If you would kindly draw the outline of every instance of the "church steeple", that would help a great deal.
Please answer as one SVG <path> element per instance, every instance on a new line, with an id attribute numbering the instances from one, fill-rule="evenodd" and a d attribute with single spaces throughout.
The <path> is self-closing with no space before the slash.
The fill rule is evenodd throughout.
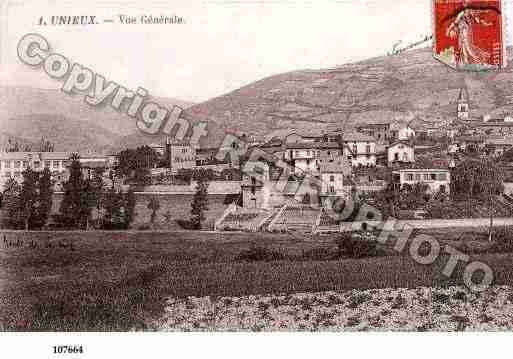
<path id="1" fill-rule="evenodd" d="M 464 88 L 461 88 L 459 94 L 457 104 L 457 119 L 461 121 L 468 121 L 470 116 L 470 110 L 469 105 L 468 94 Z"/>

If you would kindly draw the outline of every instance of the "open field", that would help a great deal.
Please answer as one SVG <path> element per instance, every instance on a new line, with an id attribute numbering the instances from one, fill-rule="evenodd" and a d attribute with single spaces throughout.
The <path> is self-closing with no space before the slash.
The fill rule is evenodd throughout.
<path id="1" fill-rule="evenodd" d="M 312 253 L 333 249 L 327 241 L 318 242 L 285 234 L 184 232 L 168 233 L 142 232 L 25 232 L 5 231 L 0 233 L 0 330 L 115 330 L 146 329 L 150 323 L 163 315 L 168 298 L 240 296 L 288 293 L 339 291 L 356 289 L 436 287 L 461 284 L 461 268 L 457 267 L 456 275 L 450 280 L 440 275 L 448 257 L 442 257 L 430 266 L 423 266 L 402 255 L 362 259 L 314 260 Z M 511 284 L 513 276 L 513 254 L 481 254 L 476 257 L 489 264 L 495 271 L 496 284 Z M 250 262 L 240 259 L 241 253 L 256 245 L 282 253 L 280 260 Z"/>
<path id="2" fill-rule="evenodd" d="M 414 289 L 398 288 L 320 292 L 316 293 L 301 293 L 212 298 L 206 297 L 168 298 L 164 316 L 149 324 L 154 330 L 175 331 L 203 330 L 210 331 L 291 331 L 334 331 L 389 331 L 393 330 L 408 331 L 471 331 L 475 330 L 508 331 L 513 330 L 513 288 L 506 286 L 493 287 L 484 293 L 472 293 L 463 287 L 453 286 L 446 288 L 419 287 Z"/>

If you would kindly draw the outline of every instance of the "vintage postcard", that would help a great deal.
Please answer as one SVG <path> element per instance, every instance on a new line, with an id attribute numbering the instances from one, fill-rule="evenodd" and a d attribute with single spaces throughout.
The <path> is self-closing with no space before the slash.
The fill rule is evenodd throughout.
<path id="1" fill-rule="evenodd" d="M 164 332 L 245 332 L 509 332 L 513 331 L 513 78 L 511 70 L 508 19 L 513 8 L 508 1 L 299 1 L 214 1 L 130 2 L 28 1 L 3 1 L 0 34 L 0 332 Z M 91 349 L 78 340 L 51 342 L 49 356 L 86 355 Z"/>

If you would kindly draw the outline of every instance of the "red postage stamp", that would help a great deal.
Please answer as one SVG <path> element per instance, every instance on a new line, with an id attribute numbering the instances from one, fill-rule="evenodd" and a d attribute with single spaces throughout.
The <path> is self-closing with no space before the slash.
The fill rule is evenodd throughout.
<path id="1" fill-rule="evenodd" d="M 504 22 L 502 0 L 433 0 L 434 46 L 434 57 L 452 67 L 462 70 L 480 70 L 499 69 L 506 66 L 506 57 L 504 33 Z"/>

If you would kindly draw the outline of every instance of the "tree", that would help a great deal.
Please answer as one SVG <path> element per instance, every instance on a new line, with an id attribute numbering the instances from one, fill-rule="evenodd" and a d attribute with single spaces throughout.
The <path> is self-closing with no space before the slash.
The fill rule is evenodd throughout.
<path id="1" fill-rule="evenodd" d="M 159 162 L 158 154 L 150 146 L 142 146 L 135 149 L 127 149 L 120 152 L 118 164 L 116 168 L 116 172 L 119 177 L 124 177 L 134 181 L 139 184 L 145 185 L 151 182 L 150 173 L 150 168 L 154 167 Z"/>
<path id="2" fill-rule="evenodd" d="M 38 189 L 38 204 L 36 212 L 36 222 L 34 226 L 39 228 L 43 227 L 46 223 L 48 219 L 51 209 L 52 205 L 53 187 L 50 170 L 48 168 L 44 168 L 39 178 Z"/>
<path id="3" fill-rule="evenodd" d="M 123 195 L 122 193 L 117 191 L 113 188 L 111 188 L 105 192 L 104 197 L 103 206 L 104 204 L 104 215 L 102 219 L 102 229 L 127 229 L 126 210 L 124 206 Z"/>
<path id="4" fill-rule="evenodd" d="M 82 168 L 77 154 L 73 154 L 70 158 L 71 162 L 69 169 L 69 179 L 64 185 L 64 197 L 61 203 L 60 212 L 60 217 L 65 226 L 80 228 L 87 228 L 88 226 L 91 210 L 94 205 L 94 196 L 92 192 L 93 191 L 89 181 L 83 178 Z"/>
<path id="5" fill-rule="evenodd" d="M 196 190 L 192 200 L 191 207 L 191 222 L 196 229 L 201 229 L 201 225 L 205 218 L 204 212 L 208 209 L 208 186 L 209 184 L 207 180 L 203 178 L 199 178 L 196 185 Z"/>
<path id="6" fill-rule="evenodd" d="M 54 144 L 42 137 L 40 141 L 40 146 L 39 151 L 42 152 L 54 152 Z"/>
<path id="7" fill-rule="evenodd" d="M 400 192 L 397 185 L 390 183 L 385 189 L 369 194 L 369 198 L 374 206 L 381 212 L 384 219 L 390 217 L 397 218 L 397 208 L 400 204 Z"/>
<path id="8" fill-rule="evenodd" d="M 414 209 L 424 205 L 428 196 L 427 193 L 428 185 L 424 183 L 415 183 L 413 186 L 406 184 L 403 187 L 400 192 L 400 197 L 399 201 L 403 209 Z"/>
<path id="9" fill-rule="evenodd" d="M 150 221 L 153 225 L 154 223 L 156 218 L 157 212 L 160 208 L 160 204 L 157 197 L 156 196 L 152 196 L 147 206 L 147 208 L 151 210 L 152 211 Z"/>
<path id="10" fill-rule="evenodd" d="M 5 184 L 5 189 L 3 193 L 2 209 L 4 209 L 5 213 L 3 220 L 3 224 L 6 228 L 10 228 L 17 229 L 22 228 L 23 224 L 23 217 L 21 211 L 20 204 L 19 200 L 21 192 L 21 188 L 20 184 L 16 182 L 13 178 L 9 178 Z"/>
<path id="11" fill-rule="evenodd" d="M 24 227 L 25 230 L 29 230 L 30 225 L 36 220 L 38 203 L 38 194 L 37 185 L 39 178 L 39 173 L 34 171 L 30 168 L 28 168 L 22 172 L 23 180 L 20 194 L 19 199 L 19 203 L 21 211 L 23 217 Z"/>
<path id="12" fill-rule="evenodd" d="M 102 217 L 102 212 L 101 214 L 104 189 L 105 185 L 103 179 L 103 173 L 105 172 L 104 168 L 95 168 L 92 178 L 90 182 L 91 189 L 93 193 L 94 199 L 94 203 L 96 207 L 97 213 L 97 218 L 99 221 Z"/>
<path id="13" fill-rule="evenodd" d="M 468 211 L 468 216 L 471 216 L 473 205 L 476 198 L 484 200 L 486 199 L 491 200 L 491 196 L 498 194 L 503 192 L 503 181 L 504 173 L 502 168 L 495 162 L 491 160 L 478 158 L 470 158 L 459 163 L 453 170 L 451 174 L 451 192 L 454 197 L 467 197 Z"/>
<path id="14" fill-rule="evenodd" d="M 135 216 L 135 211 L 136 199 L 135 194 L 132 188 L 129 188 L 129 189 L 125 195 L 126 218 L 127 227 L 128 226 L 132 223 Z"/>

